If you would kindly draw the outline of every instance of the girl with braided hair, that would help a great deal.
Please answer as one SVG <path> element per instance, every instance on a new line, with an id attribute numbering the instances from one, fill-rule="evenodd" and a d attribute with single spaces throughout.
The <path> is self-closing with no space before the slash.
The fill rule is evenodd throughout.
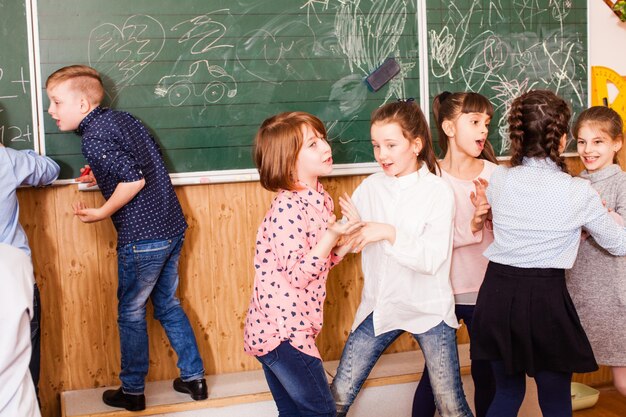
<path id="1" fill-rule="evenodd" d="M 487 417 L 516 415 L 525 395 L 525 374 L 536 379 L 540 407 L 544 417 L 563 417 L 572 415 L 570 392 L 571 374 L 596 371 L 597 365 L 591 348 L 566 287 L 564 270 L 571 268 L 576 258 L 582 227 L 609 253 L 620 256 L 626 255 L 626 231 L 613 220 L 597 193 L 586 180 L 569 176 L 561 153 L 565 147 L 571 113 L 567 103 L 549 90 L 532 90 L 513 100 L 508 119 L 512 153 L 510 168 L 499 166 L 492 174 L 486 193 L 486 198 L 492 210 L 494 241 L 484 254 L 489 260 L 485 278 L 479 292 L 473 319 L 471 359 L 490 361 L 496 383 L 496 393 L 487 413 Z"/>

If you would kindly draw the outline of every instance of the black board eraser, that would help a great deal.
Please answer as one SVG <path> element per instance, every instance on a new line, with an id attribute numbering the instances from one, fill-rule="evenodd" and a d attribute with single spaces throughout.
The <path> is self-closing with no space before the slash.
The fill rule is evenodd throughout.
<path id="1" fill-rule="evenodd" d="M 400 72 L 400 66 L 394 58 L 388 58 L 366 78 L 366 82 L 371 90 L 375 92 L 381 88 L 387 83 L 396 75 Z"/>

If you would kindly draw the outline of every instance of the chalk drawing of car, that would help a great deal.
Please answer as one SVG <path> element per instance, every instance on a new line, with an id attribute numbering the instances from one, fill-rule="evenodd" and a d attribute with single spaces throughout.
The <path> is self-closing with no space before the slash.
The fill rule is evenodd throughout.
<path id="1" fill-rule="evenodd" d="M 218 102 L 225 96 L 232 99 L 237 93 L 237 83 L 234 78 L 229 74 L 220 65 L 211 65 L 205 60 L 194 61 L 190 66 L 188 74 L 180 75 L 170 75 L 162 77 L 157 84 L 154 91 L 157 96 L 162 97 L 167 97 L 171 105 L 177 107 L 183 105 L 191 97 L 200 97 L 207 103 L 214 103 Z"/>

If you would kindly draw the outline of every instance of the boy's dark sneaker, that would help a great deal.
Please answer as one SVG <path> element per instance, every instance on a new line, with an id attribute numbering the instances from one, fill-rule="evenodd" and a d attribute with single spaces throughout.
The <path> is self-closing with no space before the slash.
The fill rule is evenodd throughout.
<path id="1" fill-rule="evenodd" d="M 205 378 L 203 378 L 185 382 L 180 378 L 176 378 L 173 383 L 173 388 L 177 391 L 182 393 L 186 393 L 190 394 L 191 398 L 197 401 L 199 400 L 203 400 L 208 398 L 208 389 Z"/>
<path id="2" fill-rule="evenodd" d="M 133 395 L 124 393 L 121 387 L 116 390 L 108 390 L 104 392 L 102 398 L 104 403 L 108 405 L 113 407 L 124 408 L 130 411 L 140 411 L 145 409 L 145 394 Z"/>

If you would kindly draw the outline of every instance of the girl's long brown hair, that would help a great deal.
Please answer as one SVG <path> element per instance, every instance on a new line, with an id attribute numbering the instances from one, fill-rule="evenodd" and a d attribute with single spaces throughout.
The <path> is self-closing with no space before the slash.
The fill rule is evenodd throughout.
<path id="1" fill-rule="evenodd" d="M 404 136 L 407 140 L 411 140 L 415 138 L 420 138 L 422 143 L 422 149 L 417 157 L 418 161 L 423 161 L 427 166 L 430 172 L 439 176 L 439 168 L 432 143 L 430 132 L 426 119 L 422 111 L 418 105 L 414 100 L 401 100 L 396 102 L 391 102 L 384 105 L 373 111 L 371 118 L 371 124 L 380 123 L 397 123 L 400 127 Z"/>

